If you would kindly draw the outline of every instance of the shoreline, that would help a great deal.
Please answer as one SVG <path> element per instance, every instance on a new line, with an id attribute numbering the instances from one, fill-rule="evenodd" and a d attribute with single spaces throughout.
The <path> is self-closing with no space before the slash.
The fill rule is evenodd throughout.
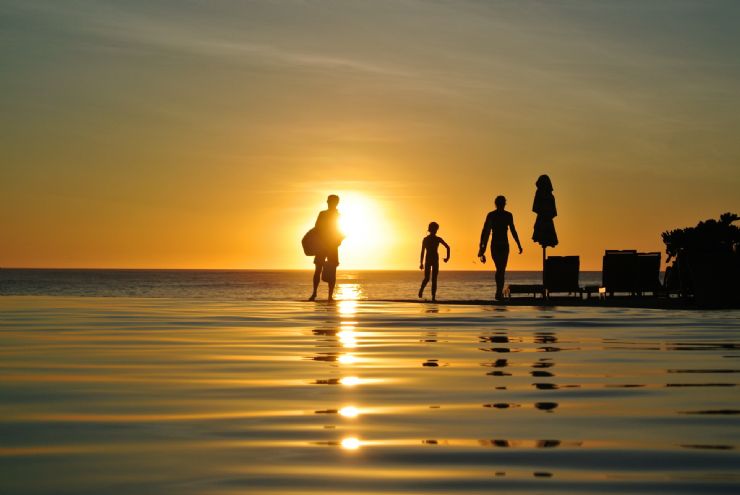
<path id="1" fill-rule="evenodd" d="M 740 310 L 740 305 L 706 307 L 697 305 L 693 299 L 672 299 L 649 297 L 616 296 L 603 299 L 596 298 L 584 299 L 572 297 L 552 297 L 547 299 L 528 297 L 520 297 L 499 301 L 481 299 L 477 300 L 447 300 L 441 299 L 434 302 L 430 300 L 398 299 L 368 299 L 369 302 L 382 302 L 428 304 L 461 305 L 477 305 L 501 307 L 513 306 L 520 307 L 553 307 L 564 306 L 568 307 L 609 308 L 655 309 L 668 310 Z"/>
<path id="2" fill-rule="evenodd" d="M 620 308 L 693 311 L 710 310 L 732 311 L 740 310 L 740 304 L 719 306 L 700 306 L 693 299 L 617 296 L 604 299 L 593 298 L 583 299 L 572 297 L 552 297 L 547 299 L 530 297 L 518 297 L 501 301 L 482 299 L 440 299 L 433 302 L 429 299 L 397 298 L 379 298 L 335 299 L 332 304 L 348 301 L 375 303 L 391 303 L 431 305 L 504 307 L 524 307 L 545 308 L 566 307 L 579 308 Z M 170 300 L 184 302 L 190 301 L 194 303 L 207 300 L 232 303 L 273 302 L 309 303 L 306 299 L 289 298 L 285 299 L 246 299 L 235 297 L 223 298 L 187 297 L 127 295 L 97 295 L 49 294 L 4 294 L 0 296 L 0 301 L 4 299 L 93 299 L 110 300 L 117 299 L 154 300 Z M 313 304 L 327 304 L 326 298 L 318 298 Z"/>

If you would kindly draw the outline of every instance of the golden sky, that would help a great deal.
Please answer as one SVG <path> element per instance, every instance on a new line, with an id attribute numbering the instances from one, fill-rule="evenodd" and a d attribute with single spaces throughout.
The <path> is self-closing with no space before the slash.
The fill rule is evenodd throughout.
<path id="1" fill-rule="evenodd" d="M 559 214 L 555 221 L 561 243 L 550 254 L 581 256 L 582 269 L 600 269 L 603 249 L 663 250 L 659 233 L 740 208 L 740 1 L 664 1 L 313 1 L 300 2 L 100 1 L 4 1 L 0 24 L 0 150 L 0 267 L 313 268 L 299 244 L 330 193 L 338 193 L 353 234 L 339 253 L 343 268 L 415 269 L 427 223 L 434 219 L 453 251 L 449 269 L 483 269 L 475 260 L 480 229 L 496 195 L 506 195 L 526 252 L 510 257 L 510 269 L 538 269 L 542 252 L 532 241 L 534 181 L 544 172 L 552 177 Z"/>

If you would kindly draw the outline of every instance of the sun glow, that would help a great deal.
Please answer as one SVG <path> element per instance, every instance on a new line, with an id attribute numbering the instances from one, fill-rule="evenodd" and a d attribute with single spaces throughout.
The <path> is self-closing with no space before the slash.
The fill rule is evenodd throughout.
<path id="1" fill-rule="evenodd" d="M 338 208 L 340 212 L 340 228 L 346 237 L 340 248 L 340 261 L 345 268 L 364 268 L 377 262 L 392 236 L 392 230 L 385 217 L 382 209 L 378 202 L 365 195 L 349 192 L 351 193 L 339 193 L 340 201 Z"/>

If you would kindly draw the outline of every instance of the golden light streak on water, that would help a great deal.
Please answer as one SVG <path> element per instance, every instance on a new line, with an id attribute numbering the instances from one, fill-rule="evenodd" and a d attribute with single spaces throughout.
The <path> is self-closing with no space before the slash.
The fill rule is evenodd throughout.
<path id="1" fill-rule="evenodd" d="M 348 348 L 353 348 L 357 346 L 357 341 L 356 336 L 352 330 L 343 330 L 339 332 L 338 331 L 337 336 L 341 345 Z"/>
<path id="2" fill-rule="evenodd" d="M 339 382 L 343 385 L 351 387 L 360 384 L 361 382 L 360 378 L 359 378 L 355 376 L 347 376 L 349 377 L 344 377 L 339 380 Z"/>
<path id="3" fill-rule="evenodd" d="M 356 450 L 360 447 L 362 443 L 358 438 L 354 437 L 349 437 L 341 440 L 341 447 L 346 450 Z"/>
<path id="4" fill-rule="evenodd" d="M 357 300 L 340 300 L 337 304 L 340 315 L 346 316 L 350 315 L 354 315 L 356 313 L 357 305 Z"/>
<path id="5" fill-rule="evenodd" d="M 343 354 L 338 357 L 337 360 L 339 363 L 349 365 L 357 363 L 357 359 L 354 355 L 350 354 Z"/>
<path id="6" fill-rule="evenodd" d="M 358 409 L 356 407 L 352 406 L 346 406 L 338 411 L 338 413 L 342 416 L 350 418 L 356 418 L 360 413 Z"/>

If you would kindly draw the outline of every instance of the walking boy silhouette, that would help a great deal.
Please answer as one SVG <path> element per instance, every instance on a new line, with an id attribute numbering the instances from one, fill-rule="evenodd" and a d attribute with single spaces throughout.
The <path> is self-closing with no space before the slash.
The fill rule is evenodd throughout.
<path id="1" fill-rule="evenodd" d="M 446 248 L 447 254 L 443 261 L 446 263 L 450 260 L 450 246 L 441 238 L 436 235 L 440 225 L 436 222 L 431 222 L 428 227 L 429 235 L 423 239 L 420 260 L 420 269 L 424 269 L 424 277 L 418 294 L 419 298 L 423 298 L 423 292 L 430 279 L 430 273 L 431 271 L 432 289 L 432 301 L 436 303 L 437 280 L 439 269 L 439 259 L 438 248 L 441 243 Z"/>

